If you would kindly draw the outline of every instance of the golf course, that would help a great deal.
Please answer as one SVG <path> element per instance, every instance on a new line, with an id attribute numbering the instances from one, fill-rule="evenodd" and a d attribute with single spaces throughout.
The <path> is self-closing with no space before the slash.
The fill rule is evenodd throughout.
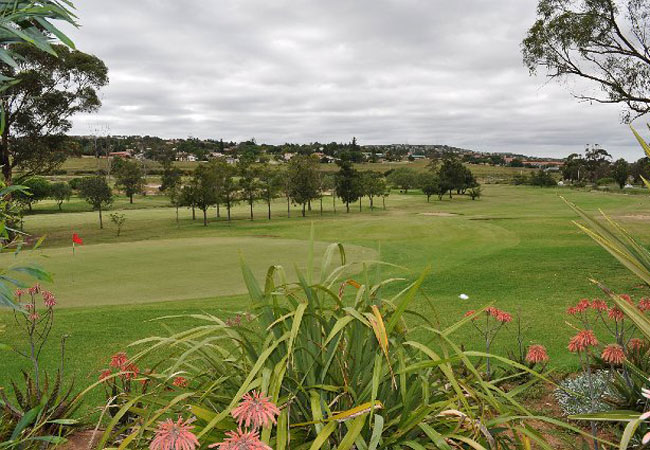
<path id="1" fill-rule="evenodd" d="M 380 260 L 399 266 L 382 268 L 383 274 L 412 280 L 428 267 L 429 271 L 422 286 L 423 297 L 413 307 L 416 311 L 447 326 L 462 318 L 466 311 L 492 304 L 520 318 L 525 342 L 547 345 L 554 368 L 571 370 L 577 361 L 564 349 L 573 329 L 563 326 L 566 308 L 580 299 L 603 296 L 590 279 L 600 280 L 619 293 L 628 293 L 636 299 L 647 294 L 634 277 L 572 223 L 577 218 L 560 196 L 595 214 L 599 208 L 615 218 L 642 242 L 650 239 L 647 223 L 650 218 L 650 199 L 645 195 L 506 185 L 485 185 L 483 198 L 474 202 L 465 196 L 428 201 L 416 190 L 406 195 L 394 190 L 386 200 L 386 210 L 377 205 L 372 211 L 364 200 L 361 213 L 357 203 L 348 214 L 339 205 L 335 214 L 331 198 L 324 198 L 322 216 L 317 203 L 304 219 L 296 206 L 287 219 L 286 203 L 279 199 L 274 203 L 272 220 L 265 219 L 265 204 L 256 204 L 254 221 L 249 220 L 246 205 L 234 207 L 232 222 L 216 218 L 212 209 L 208 226 L 192 219 L 190 209 L 180 209 L 178 224 L 174 210 L 163 196 L 138 197 L 132 205 L 121 196 L 109 212 L 120 210 L 128 218 L 119 237 L 110 223 L 100 230 L 97 216 L 75 197 L 58 212 L 55 203 L 44 201 L 35 206 L 33 214 L 25 217 L 24 230 L 33 236 L 46 238 L 38 250 L 2 255 L 4 265 L 34 263 L 51 272 L 55 283 L 44 285 L 57 295 L 57 319 L 43 361 L 50 369 L 58 360 L 59 336 L 67 335 L 67 369 L 82 384 L 93 382 L 109 356 L 141 338 L 167 333 L 163 324 L 177 328 L 191 325 L 191 319 L 156 321 L 158 317 L 205 311 L 224 318 L 247 310 L 250 303 L 241 274 L 241 260 L 245 261 L 261 281 L 270 265 L 283 265 L 289 279 L 295 280 L 295 269 L 305 271 L 310 248 L 310 233 L 313 226 L 315 262 L 329 243 L 343 242 L 348 262 L 356 262 L 351 278 L 362 272 L 362 264 Z M 14 375 L 26 364 L 5 351 L 1 376 L 3 382 Z M 493 345 L 497 351 L 506 349 L 515 337 L 517 324 L 511 323 Z M 480 348 L 480 341 L 469 326 L 459 331 L 459 342 Z M 73 250 L 70 235 L 77 232 L 85 242 Z M 0 314 L 0 325 L 10 325 L 14 315 Z M 11 326 L 6 327 L 6 339 L 19 338 Z"/>

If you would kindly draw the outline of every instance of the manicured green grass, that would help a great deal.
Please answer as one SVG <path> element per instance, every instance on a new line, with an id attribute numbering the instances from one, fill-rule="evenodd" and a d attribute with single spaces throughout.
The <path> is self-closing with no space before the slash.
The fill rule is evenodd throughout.
<path id="1" fill-rule="evenodd" d="M 354 204 L 349 215 L 338 202 L 336 215 L 331 210 L 331 199 L 325 199 L 325 214 L 320 216 L 318 203 L 306 219 L 294 208 L 291 219 L 286 218 L 286 204 L 280 199 L 273 207 L 273 221 L 265 220 L 265 204 L 255 205 L 256 221 L 247 220 L 247 206 L 237 205 L 232 223 L 215 219 L 215 210 L 210 211 L 211 222 L 206 228 L 186 210 L 181 210 L 179 226 L 172 208 L 163 208 L 164 198 L 137 198 L 133 209 L 125 211 L 127 222 L 123 235 L 118 238 L 109 224 L 105 230 L 98 230 L 96 212 L 77 212 L 61 214 L 36 214 L 25 219 L 25 230 L 48 237 L 38 259 L 55 273 L 58 282 L 53 286 L 60 303 L 55 335 L 69 334 L 69 369 L 84 383 L 94 378 L 108 355 L 135 340 L 164 331 L 160 323 L 147 321 L 159 316 L 204 310 L 224 315 L 224 311 L 246 311 L 249 302 L 242 292 L 239 270 L 239 249 L 261 278 L 265 267 L 278 262 L 291 271 L 294 263 L 305 267 L 311 223 L 315 227 L 317 253 L 325 243 L 339 241 L 348 246 L 351 260 L 373 258 L 379 251 L 383 260 L 408 267 L 412 272 L 384 270 L 384 276 L 399 274 L 412 278 L 429 265 L 431 271 L 422 288 L 431 302 L 419 297 L 413 308 L 447 326 L 461 318 L 464 312 L 490 303 L 522 316 L 526 343 L 545 343 L 556 367 L 569 369 L 577 363 L 564 348 L 573 331 L 566 323 L 565 308 L 581 298 L 601 295 L 588 278 L 600 279 L 619 292 L 627 292 L 637 297 L 648 294 L 639 282 L 570 222 L 576 218 L 557 195 L 562 194 L 592 213 L 601 208 L 621 220 L 643 243 L 649 241 L 650 199 L 645 196 L 499 185 L 484 185 L 484 197 L 476 202 L 464 197 L 427 202 L 421 194 L 392 194 L 387 201 L 388 209 L 370 211 L 365 200 L 362 214 Z M 1 352 L 0 384 L 25 364 L 10 354 Z M 510 326 L 500 334 L 494 350 L 503 353 L 515 343 L 515 326 Z M 474 330 L 468 327 L 457 332 L 457 341 L 480 349 Z M 0 323 L 8 326 L 0 341 L 20 339 L 13 329 L 10 315 L 0 315 Z M 70 234 L 78 231 L 87 243 L 71 256 Z M 44 361 L 51 368 L 55 362 L 54 343 Z M 469 294 L 470 300 L 459 300 L 460 293 Z M 43 203 L 38 209 L 54 207 Z M 186 320 L 176 326 L 190 326 Z M 457 214 L 444 217 L 435 213 Z"/>

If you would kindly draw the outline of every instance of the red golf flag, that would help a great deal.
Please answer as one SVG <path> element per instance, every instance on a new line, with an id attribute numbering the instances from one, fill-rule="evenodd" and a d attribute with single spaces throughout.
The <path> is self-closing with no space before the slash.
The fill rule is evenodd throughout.
<path id="1" fill-rule="evenodd" d="M 78 244 L 83 245 L 83 241 L 79 236 L 77 233 L 73 233 L 72 238 L 72 240 L 74 244 Z"/>

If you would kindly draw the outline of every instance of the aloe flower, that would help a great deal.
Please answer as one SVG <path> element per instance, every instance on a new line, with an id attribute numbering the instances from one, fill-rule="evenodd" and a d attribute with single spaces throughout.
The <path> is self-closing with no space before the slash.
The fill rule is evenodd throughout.
<path id="1" fill-rule="evenodd" d="M 268 397 L 263 396 L 260 392 L 253 391 L 244 395 L 241 402 L 238 407 L 231 412 L 232 416 L 236 419 L 241 428 L 243 424 L 247 428 L 251 427 L 256 428 L 268 426 L 269 422 L 276 424 L 275 417 L 279 414 L 279 410 L 276 405 L 272 403 Z"/>
<path id="2" fill-rule="evenodd" d="M 598 341 L 595 335 L 592 330 L 582 330 L 575 336 L 570 340 L 568 347 L 569 351 L 574 352 L 581 352 L 585 350 L 590 347 L 594 347 L 598 345 Z"/>
<path id="3" fill-rule="evenodd" d="M 601 357 L 604 361 L 613 365 L 618 365 L 622 364 L 625 360 L 625 356 L 623 350 L 621 346 L 617 344 L 611 344 L 606 346 L 602 353 Z"/>
<path id="4" fill-rule="evenodd" d="M 272 450 L 271 448 L 259 439 L 258 431 L 243 432 L 240 428 L 237 432 L 231 431 L 226 433 L 227 438 L 222 442 L 209 445 L 209 448 L 217 448 L 220 450 Z"/>
<path id="5" fill-rule="evenodd" d="M 180 376 L 176 376 L 178 377 L 175 377 L 172 383 L 174 386 L 184 388 L 188 386 L 188 380 L 184 377 Z"/>
<path id="6" fill-rule="evenodd" d="M 528 350 L 527 354 L 525 358 L 527 362 L 534 364 L 543 362 L 547 362 L 549 359 L 546 348 L 542 345 L 536 344 L 530 346 Z"/>
<path id="7" fill-rule="evenodd" d="M 109 365 L 111 367 L 121 369 L 125 367 L 128 363 L 129 361 L 127 356 L 125 352 L 119 352 L 112 356 Z"/>
<path id="8" fill-rule="evenodd" d="M 191 431 L 194 427 L 191 425 L 191 420 L 184 421 L 180 416 L 176 422 L 171 419 L 167 419 L 158 423 L 158 427 L 154 437 L 149 446 L 149 450 L 194 450 L 200 445 L 196 437 Z"/>

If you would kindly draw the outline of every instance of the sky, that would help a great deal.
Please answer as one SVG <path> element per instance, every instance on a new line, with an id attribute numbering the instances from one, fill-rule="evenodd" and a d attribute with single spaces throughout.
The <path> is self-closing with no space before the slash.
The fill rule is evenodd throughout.
<path id="1" fill-rule="evenodd" d="M 440 0 L 198 0 L 191 2 L 172 0 L 79 0 L 76 6 L 81 28 L 69 31 L 79 50 L 99 56 L 109 67 L 110 85 L 101 91 L 103 106 L 97 114 L 76 116 L 72 133 L 87 134 L 96 131 L 117 135 L 128 134 L 183 138 L 188 136 L 240 141 L 252 138 L 268 144 L 349 141 L 355 136 L 360 144 L 443 144 L 490 152 L 511 152 L 539 156 L 561 157 L 584 150 L 587 144 L 599 144 L 614 156 L 634 160 L 643 156 L 628 126 L 621 123 L 621 106 L 581 103 L 570 92 L 589 87 L 572 81 L 561 84 L 546 79 L 544 73 L 531 77 L 522 62 L 520 43 L 535 18 L 536 0 L 465 0 L 452 2 Z M 645 119 L 638 119 L 634 126 L 645 128 Z"/>

